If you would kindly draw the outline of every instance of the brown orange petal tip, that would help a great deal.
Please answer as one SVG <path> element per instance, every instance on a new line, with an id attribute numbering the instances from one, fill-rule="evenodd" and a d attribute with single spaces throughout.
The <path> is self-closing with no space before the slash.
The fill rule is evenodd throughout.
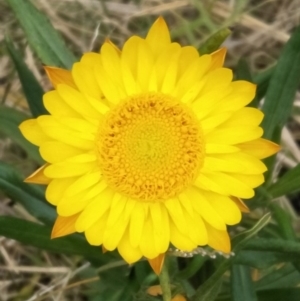
<path id="1" fill-rule="evenodd" d="M 165 256 L 165 253 L 158 255 L 157 257 L 152 259 L 148 259 L 148 261 L 151 267 L 157 276 L 158 275 L 162 272 L 161 271 L 164 263 Z"/>
<path id="2" fill-rule="evenodd" d="M 58 216 L 54 224 L 51 235 L 51 239 L 52 239 L 68 235 L 76 232 L 75 227 L 75 223 L 80 213 L 77 213 L 77 214 L 67 217 Z"/>
<path id="3" fill-rule="evenodd" d="M 107 252 L 107 250 L 102 244 L 102 250 L 103 254 Z"/>
<path id="4" fill-rule="evenodd" d="M 51 180 L 44 175 L 44 169 L 50 164 L 45 164 L 38 169 L 24 180 L 24 182 L 34 184 L 46 185 L 50 183 Z"/>
<path id="5" fill-rule="evenodd" d="M 160 285 L 155 285 L 153 286 L 152 286 L 147 289 L 147 293 L 152 296 L 157 296 L 162 295 L 162 289 Z"/>
<path id="6" fill-rule="evenodd" d="M 45 71 L 54 88 L 56 88 L 58 84 L 66 84 L 76 89 L 76 85 L 73 79 L 71 71 L 64 69 L 56 67 L 48 66 L 44 66 Z"/>
<path id="7" fill-rule="evenodd" d="M 233 202 L 237 205 L 241 212 L 248 213 L 250 212 L 250 210 L 244 202 L 239 198 L 231 196 L 230 198 L 231 198 Z"/>
<path id="8" fill-rule="evenodd" d="M 187 301 L 187 299 L 182 295 L 180 294 L 178 294 L 174 296 L 171 300 L 172 301 Z"/>

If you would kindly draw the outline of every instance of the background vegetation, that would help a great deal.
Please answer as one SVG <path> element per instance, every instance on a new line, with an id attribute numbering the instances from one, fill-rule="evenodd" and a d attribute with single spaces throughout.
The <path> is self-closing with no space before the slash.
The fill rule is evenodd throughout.
<path id="1" fill-rule="evenodd" d="M 22 183 L 23 178 L 38 167 L 41 161 L 36 149 L 22 138 L 17 127 L 20 122 L 32 114 L 37 115 L 44 112 L 40 102 L 42 92 L 51 89 L 41 63 L 68 67 L 86 51 L 97 51 L 107 36 L 120 46 L 132 34 L 144 35 L 158 15 L 163 15 L 170 27 L 173 39 L 184 45 L 191 44 L 203 51 L 203 44 L 211 35 L 229 26 L 233 33 L 223 43 L 228 49 L 226 65 L 234 69 L 236 77 L 253 81 L 258 84 L 258 94 L 252 105 L 260 105 L 266 114 L 264 122 L 265 136 L 274 140 L 281 141 L 282 149 L 275 160 L 266 161 L 270 169 L 267 183 L 257 190 L 256 198 L 246 203 L 252 208 L 251 213 L 244 216 L 243 222 L 230 230 L 233 240 L 235 255 L 227 259 L 210 253 L 189 258 L 172 257 L 169 263 L 170 274 L 174 292 L 182 293 L 192 300 L 276 301 L 285 300 L 300 300 L 300 221 L 299 217 L 300 205 L 300 95 L 297 90 L 300 79 L 300 30 L 295 29 L 300 22 L 300 0 L 235 0 L 228 1 L 202 0 L 113 0 L 109 1 L 93 0 L 35 0 L 31 1 L 51 22 L 61 35 L 67 47 L 44 20 L 43 15 L 32 12 L 27 0 L 0 0 L 0 191 L 0 275 L 0 300 L 73 300 L 109 301 L 120 300 L 159 300 L 160 296 L 155 297 L 147 293 L 149 287 L 159 283 L 145 261 L 138 263 L 134 267 L 129 267 L 115 254 L 101 254 L 98 249 L 88 246 L 80 236 L 74 235 L 65 239 L 50 241 L 49 236 L 55 215 L 53 208 L 45 202 L 42 188 Z"/>

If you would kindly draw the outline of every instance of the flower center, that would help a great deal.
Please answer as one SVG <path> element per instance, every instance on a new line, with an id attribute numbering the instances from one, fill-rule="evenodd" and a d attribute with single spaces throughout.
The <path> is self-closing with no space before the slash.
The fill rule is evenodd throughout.
<path id="1" fill-rule="evenodd" d="M 193 181 L 203 161 L 204 154 L 203 137 L 201 130 L 195 116 L 186 107 L 169 96 L 157 93 L 148 93 L 130 97 L 113 108 L 105 117 L 100 129 L 97 143 L 101 169 L 110 186 L 120 193 L 141 201 L 161 201 L 177 195 Z"/>

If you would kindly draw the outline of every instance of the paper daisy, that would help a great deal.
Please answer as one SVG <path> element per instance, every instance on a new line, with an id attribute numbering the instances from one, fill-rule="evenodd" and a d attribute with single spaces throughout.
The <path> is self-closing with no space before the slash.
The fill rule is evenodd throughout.
<path id="1" fill-rule="evenodd" d="M 44 94 L 44 104 L 49 114 L 23 122 L 20 127 L 23 134 L 30 142 L 38 146 L 42 157 L 47 163 L 27 179 L 28 182 L 47 184 L 46 199 L 57 208 L 58 217 L 53 228 L 52 238 L 82 231 L 89 243 L 111 251 L 117 249 L 122 257 L 130 264 L 145 256 L 158 273 L 165 254 L 171 244 L 181 250 L 190 251 L 198 247 L 207 245 L 222 252 L 230 252 L 230 241 L 227 231 L 227 225 L 236 225 L 241 219 L 241 211 L 248 211 L 241 199 L 248 199 L 254 196 L 254 188 L 263 183 L 266 167 L 260 160 L 278 151 L 278 145 L 261 138 L 263 131 L 259 126 L 264 114 L 258 109 L 247 107 L 255 95 L 255 85 L 245 81 L 232 81 L 232 70 L 223 67 L 225 48 L 208 55 L 200 55 L 193 46 L 182 47 L 177 43 L 171 42 L 168 28 L 163 18 L 158 18 L 149 31 L 145 39 L 135 36 L 128 39 L 121 50 L 109 41 L 105 42 L 99 53 L 86 53 L 71 71 L 50 67 L 45 68 L 55 89 Z"/>

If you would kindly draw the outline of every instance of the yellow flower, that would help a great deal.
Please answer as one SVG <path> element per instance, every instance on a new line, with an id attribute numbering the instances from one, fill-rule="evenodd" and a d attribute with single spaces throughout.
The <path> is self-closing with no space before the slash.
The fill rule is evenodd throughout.
<path id="1" fill-rule="evenodd" d="M 163 18 L 158 18 L 151 28 L 145 39 L 135 36 L 131 37 L 120 50 L 110 41 L 105 42 L 99 53 L 85 53 L 79 63 L 75 63 L 71 71 L 50 67 L 45 68 L 55 88 L 44 95 L 44 104 L 50 115 L 45 115 L 25 121 L 20 127 L 23 134 L 29 141 L 38 146 L 42 157 L 48 163 L 28 178 L 27 182 L 47 184 L 46 199 L 57 208 L 58 217 L 53 229 L 52 238 L 82 231 L 90 244 L 111 251 L 117 248 L 122 257 L 129 263 L 134 263 L 143 256 L 149 259 L 155 270 L 159 271 L 165 253 L 171 244 L 181 250 L 190 251 L 197 247 L 206 245 L 224 252 L 230 252 L 230 240 L 225 226 L 239 223 L 242 211 L 248 210 L 240 198 L 246 199 L 254 197 L 254 188 L 263 183 L 266 167 L 260 160 L 279 151 L 277 145 L 261 138 L 263 131 L 259 126 L 264 116 L 260 110 L 245 106 L 250 103 L 255 94 L 255 85 L 245 81 L 232 81 L 232 70 L 222 67 L 225 55 L 225 48 L 208 55 L 200 55 L 193 46 L 182 47 L 177 43 L 171 42 L 168 28 Z"/>

